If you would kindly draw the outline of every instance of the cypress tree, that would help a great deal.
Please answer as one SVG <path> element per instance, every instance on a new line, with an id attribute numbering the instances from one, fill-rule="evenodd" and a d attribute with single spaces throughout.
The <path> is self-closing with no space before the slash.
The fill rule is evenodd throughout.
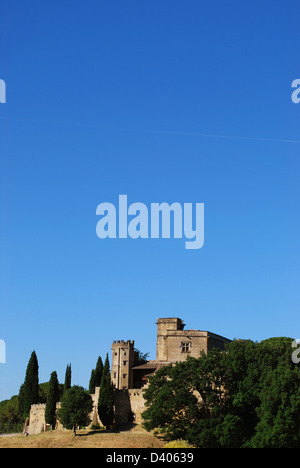
<path id="1" fill-rule="evenodd" d="M 71 373 L 72 375 L 71 368 L 71 364 L 70 364 L 68 365 L 67 366 L 65 375 L 64 392 L 64 393 L 69 389 L 71 388 Z"/>
<path id="2" fill-rule="evenodd" d="M 55 428 L 56 420 L 56 405 L 59 400 L 59 385 L 56 371 L 51 374 L 49 385 L 47 400 L 45 414 L 45 421 L 46 423 L 51 425 L 53 430 Z"/>
<path id="3" fill-rule="evenodd" d="M 18 408 L 19 414 L 21 419 L 23 419 L 24 413 L 24 383 L 23 383 L 20 388 L 18 396 Z"/>
<path id="4" fill-rule="evenodd" d="M 103 370 L 103 363 L 101 357 L 99 357 L 97 363 L 95 371 L 95 387 L 100 387 L 102 378 Z"/>
<path id="5" fill-rule="evenodd" d="M 95 393 L 96 381 L 96 372 L 94 368 L 91 373 L 91 375 L 89 385 L 89 392 L 90 394 L 94 394 Z"/>
<path id="6" fill-rule="evenodd" d="M 103 425 L 108 429 L 110 429 L 113 423 L 114 417 L 114 388 L 111 380 L 109 362 L 108 358 L 108 354 L 107 354 L 105 362 L 101 381 L 99 398 L 98 403 L 98 411 L 99 417 Z"/>
<path id="7" fill-rule="evenodd" d="M 96 366 L 96 368 L 92 370 L 89 385 L 89 390 L 90 394 L 91 394 L 95 393 L 95 389 L 96 387 L 100 387 L 102 378 L 103 370 L 103 363 L 101 357 L 99 357 Z"/>
<path id="8" fill-rule="evenodd" d="M 25 379 L 24 384 L 22 390 L 22 397 L 23 415 L 24 419 L 29 416 L 31 405 L 39 403 L 39 386 L 38 369 L 39 369 L 37 357 L 35 351 L 33 351 L 27 367 Z"/>

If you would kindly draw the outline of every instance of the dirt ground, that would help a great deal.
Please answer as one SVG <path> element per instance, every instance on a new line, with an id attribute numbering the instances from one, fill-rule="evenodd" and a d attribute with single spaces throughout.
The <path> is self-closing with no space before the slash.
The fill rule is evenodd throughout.
<path id="1" fill-rule="evenodd" d="M 37 435 L 26 436 L 21 435 L 8 437 L 0 437 L 0 449 L 3 448 L 159 448 L 163 447 L 165 442 L 148 433 L 142 429 L 135 428 L 134 430 L 115 433 L 97 432 L 89 432 L 85 430 L 80 430 L 75 437 L 72 431 L 63 430 L 44 433 Z"/>

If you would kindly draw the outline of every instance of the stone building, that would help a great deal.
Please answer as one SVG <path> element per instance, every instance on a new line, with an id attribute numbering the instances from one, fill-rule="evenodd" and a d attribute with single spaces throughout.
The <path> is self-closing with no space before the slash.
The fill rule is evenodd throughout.
<path id="1" fill-rule="evenodd" d="M 134 347 L 134 341 L 114 341 L 112 347 L 112 358 L 111 377 L 115 387 L 115 402 L 116 420 L 117 424 L 124 424 L 131 421 L 138 423 L 142 423 L 141 413 L 145 410 L 142 389 L 148 384 L 150 376 L 155 374 L 159 369 L 167 365 L 186 360 L 188 356 L 198 358 L 203 350 L 206 353 L 213 348 L 224 349 L 226 343 L 230 343 L 230 340 L 219 335 L 206 331 L 202 331 L 191 329 L 185 330 L 185 325 L 181 319 L 177 318 L 159 318 L 156 323 L 157 331 L 156 360 L 140 361 L 139 356 Z"/>
<path id="2" fill-rule="evenodd" d="M 141 362 L 139 356 L 134 347 L 134 341 L 114 341 L 112 347 L 112 358 L 111 377 L 116 389 L 120 390 L 131 389 L 141 389 L 148 381 L 148 377 L 154 373 L 160 368 L 166 365 L 186 360 L 187 356 L 199 358 L 201 351 L 207 352 L 214 347 L 224 349 L 224 345 L 231 340 L 207 331 L 202 331 L 191 329 L 185 331 L 185 325 L 181 319 L 177 318 L 159 318 L 156 323 L 157 331 L 156 360 Z"/>
<path id="3" fill-rule="evenodd" d="M 159 318 L 156 323 L 157 327 L 156 360 L 141 361 L 139 353 L 134 346 L 134 341 L 126 340 L 114 341 L 112 345 L 111 377 L 115 390 L 115 421 L 116 425 L 126 424 L 132 422 L 138 424 L 142 422 L 141 414 L 145 409 L 143 395 L 143 389 L 149 382 L 149 377 L 166 365 L 173 364 L 186 360 L 188 356 L 199 358 L 202 351 L 206 352 L 216 347 L 223 350 L 225 346 L 231 340 L 210 332 L 191 329 L 185 330 L 185 325 L 180 318 Z M 45 405 L 32 405 L 28 430 L 30 434 L 41 432 L 45 427 Z M 99 386 L 92 396 L 94 406 L 91 419 L 94 424 L 99 422 L 97 408 L 99 393 Z"/>

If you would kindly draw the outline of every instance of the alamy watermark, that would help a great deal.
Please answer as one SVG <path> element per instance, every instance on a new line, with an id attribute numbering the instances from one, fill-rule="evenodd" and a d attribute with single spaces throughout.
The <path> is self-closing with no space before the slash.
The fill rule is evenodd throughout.
<path id="1" fill-rule="evenodd" d="M 204 243 L 204 203 L 196 203 L 194 208 L 192 203 L 184 203 L 182 207 L 181 203 L 175 202 L 170 205 L 167 203 L 151 203 L 149 208 L 143 203 L 133 203 L 128 206 L 127 195 L 119 195 L 119 205 L 117 210 L 114 204 L 106 202 L 99 204 L 95 214 L 101 217 L 97 224 L 96 229 L 97 236 L 101 239 L 112 238 L 116 238 L 125 239 L 129 237 L 133 239 L 141 238 L 146 239 L 150 238 L 155 239 L 161 238 L 170 239 L 172 234 L 174 239 L 186 238 L 185 249 L 200 249 Z M 192 218 L 195 213 L 195 219 Z"/>
<path id="2" fill-rule="evenodd" d="M 6 364 L 6 345 L 4 340 L 0 339 L 0 364 Z"/>
<path id="3" fill-rule="evenodd" d="M 292 349 L 296 348 L 295 349 L 292 354 L 292 362 L 295 364 L 299 364 L 300 362 L 300 339 L 297 339 L 293 341 L 291 345 Z"/>
<path id="4" fill-rule="evenodd" d="M 295 79 L 292 83 L 292 88 L 295 88 L 291 96 L 292 102 L 296 104 L 300 103 L 300 79 Z"/>
<path id="5" fill-rule="evenodd" d="M 4 80 L 0 79 L 0 103 L 5 104 L 6 102 L 6 84 Z"/>

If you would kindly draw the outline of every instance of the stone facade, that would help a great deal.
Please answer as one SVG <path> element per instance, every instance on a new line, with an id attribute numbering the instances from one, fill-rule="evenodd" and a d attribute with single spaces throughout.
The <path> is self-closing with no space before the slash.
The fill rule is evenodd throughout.
<path id="1" fill-rule="evenodd" d="M 188 356 L 199 358 L 202 351 L 206 353 L 214 347 L 224 350 L 225 344 L 231 341 L 219 335 L 210 332 L 190 329 L 185 331 L 185 325 L 180 318 L 158 318 L 157 324 L 156 360 L 141 361 L 138 353 L 134 347 L 134 341 L 114 341 L 112 345 L 112 355 L 111 378 L 115 388 L 115 424 L 120 425 L 130 423 L 140 424 L 142 420 L 141 414 L 145 409 L 143 394 L 143 389 L 148 385 L 150 376 L 154 374 L 161 368 L 167 365 L 186 360 Z M 45 423 L 45 405 L 33 405 L 30 414 L 30 423 L 26 431 L 30 434 L 34 434 L 47 430 Z M 100 424 L 97 407 L 99 396 L 99 387 L 95 389 L 95 394 L 91 395 L 93 402 L 93 411 L 91 415 L 91 425 Z M 57 428 L 61 428 L 59 424 Z"/>
<path id="2" fill-rule="evenodd" d="M 46 405 L 44 404 L 40 404 L 36 405 L 32 405 L 31 407 L 29 421 L 29 425 L 24 427 L 24 433 L 31 435 L 40 433 L 44 431 L 45 429 L 45 409 Z"/>
<path id="3" fill-rule="evenodd" d="M 116 424 L 124 424 L 130 422 L 141 423 L 142 419 L 141 415 L 145 408 L 143 396 L 143 389 L 149 384 L 149 377 L 154 374 L 161 368 L 167 365 L 185 361 L 188 356 L 199 358 L 202 351 L 206 353 L 214 347 L 224 350 L 225 344 L 231 341 L 224 337 L 210 332 L 191 329 L 185 330 L 185 325 L 182 319 L 176 318 L 159 318 L 156 323 L 157 329 L 156 360 L 152 360 L 140 362 L 138 356 L 134 352 L 134 341 L 118 341 L 113 343 L 112 348 L 113 357 L 112 378 L 116 388 L 115 397 Z M 130 359 L 126 360 L 129 355 Z"/>
<path id="4" fill-rule="evenodd" d="M 157 361 L 166 361 L 171 363 L 184 361 L 188 355 L 196 358 L 200 357 L 201 350 L 207 353 L 210 348 L 217 347 L 224 350 L 224 344 L 230 341 L 225 338 L 207 331 L 191 330 L 184 330 L 185 325 L 181 319 L 175 318 L 163 318 L 157 320 Z"/>
<path id="5" fill-rule="evenodd" d="M 222 349 L 230 340 L 210 332 L 191 329 L 185 330 L 185 325 L 181 319 L 177 318 L 159 318 L 157 324 L 156 360 L 140 362 L 138 354 L 134 350 L 134 341 L 114 341 L 112 347 L 112 380 L 116 389 L 120 390 L 131 389 L 140 389 L 148 383 L 149 376 L 153 375 L 158 369 L 166 365 L 184 361 L 189 356 L 199 358 L 202 351 L 206 353 L 211 349 L 215 347 Z"/>
<path id="6" fill-rule="evenodd" d="M 115 390 L 115 419 L 116 425 L 125 425 L 129 423 L 140 424 L 142 423 L 142 419 L 141 415 L 145 408 L 144 400 L 143 396 L 142 389 L 126 389 L 122 390 Z"/>
<path id="7" fill-rule="evenodd" d="M 111 377 L 114 387 L 118 390 L 125 389 L 133 387 L 133 374 L 131 370 L 134 365 L 138 360 L 138 353 L 134 349 L 134 341 L 125 341 L 114 341 L 112 347 L 112 356 Z"/>

